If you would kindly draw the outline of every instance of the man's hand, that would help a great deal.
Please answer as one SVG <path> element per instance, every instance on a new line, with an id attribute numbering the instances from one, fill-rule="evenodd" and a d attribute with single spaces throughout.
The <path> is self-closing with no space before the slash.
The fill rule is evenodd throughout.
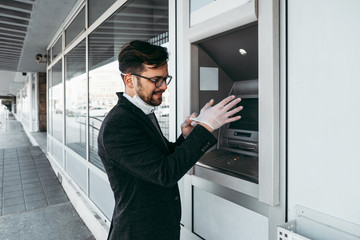
<path id="1" fill-rule="evenodd" d="M 212 100 L 205 105 L 201 110 L 199 116 L 195 117 L 190 117 L 191 123 L 194 127 L 195 122 L 209 127 L 213 130 L 215 130 L 228 123 L 239 120 L 241 116 L 232 116 L 243 109 L 243 106 L 235 107 L 241 100 L 240 98 L 235 98 L 235 96 L 229 96 L 213 107 L 214 100 Z"/>
<path id="2" fill-rule="evenodd" d="M 191 122 L 190 118 L 195 118 L 197 117 L 197 113 L 193 113 L 189 116 L 185 118 L 187 119 L 181 124 L 181 129 L 182 133 L 185 138 L 189 135 L 194 128 L 196 124 L 191 124 Z"/>

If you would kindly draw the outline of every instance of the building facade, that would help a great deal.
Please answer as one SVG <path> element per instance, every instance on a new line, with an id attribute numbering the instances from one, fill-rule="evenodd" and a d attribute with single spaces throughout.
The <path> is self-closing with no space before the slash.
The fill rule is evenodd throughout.
<path id="1" fill-rule="evenodd" d="M 66 19 L 48 44 L 46 73 L 47 153 L 53 168 L 74 206 L 97 239 L 105 239 L 110 223 L 114 202 L 108 179 L 97 153 L 97 135 L 103 119 L 117 101 L 115 93 L 124 90 L 117 63 L 117 56 L 124 43 L 134 39 L 139 39 L 167 47 L 170 53 L 169 72 L 174 77 L 156 113 L 165 136 L 173 142 L 180 133 L 180 125 L 187 116 L 200 109 L 211 97 L 218 101 L 232 93 L 243 98 L 243 122 L 237 125 L 228 125 L 214 133 L 220 142 L 179 181 L 182 205 L 181 239 L 288 239 L 279 237 L 277 227 L 291 221 L 298 224 L 295 232 L 312 239 L 358 239 L 360 232 L 359 190 L 348 186 L 359 183 L 359 151 L 355 140 L 360 133 L 358 105 L 359 71 L 358 64 L 360 34 L 354 30 L 359 19 L 360 4 L 355 0 L 342 2 L 319 0 L 315 1 L 255 0 L 181 0 L 176 1 L 166 0 L 79 0 L 69 13 Z M 45 96 L 40 94 L 42 74 L 27 74 L 24 86 L 16 97 L 16 114 L 28 131 L 37 131 L 44 119 L 37 113 L 44 110 L 43 104 L 37 105 Z M 226 161 L 217 157 L 219 153 L 227 153 Z"/>

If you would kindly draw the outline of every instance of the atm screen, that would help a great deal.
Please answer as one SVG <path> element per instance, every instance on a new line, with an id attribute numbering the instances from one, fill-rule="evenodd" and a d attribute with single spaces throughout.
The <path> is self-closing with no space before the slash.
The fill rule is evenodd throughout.
<path id="1" fill-rule="evenodd" d="M 258 131 L 258 98 L 242 98 L 241 102 L 236 106 L 243 106 L 243 110 L 236 114 L 234 115 L 241 115 L 241 119 L 237 121 L 230 123 L 229 129 L 234 129 L 243 130 L 254 131 Z"/>

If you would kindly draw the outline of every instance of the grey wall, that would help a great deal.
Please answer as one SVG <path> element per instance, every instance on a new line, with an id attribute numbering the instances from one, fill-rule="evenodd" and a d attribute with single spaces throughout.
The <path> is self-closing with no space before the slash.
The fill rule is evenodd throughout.
<path id="1" fill-rule="evenodd" d="M 360 140 L 360 70 L 359 66 L 360 54 L 360 33 L 358 26 L 360 19 L 360 2 L 356 0 L 336 1 L 316 0 L 293 0 L 288 2 L 288 147 L 288 208 L 289 220 L 296 218 L 295 208 L 297 204 L 340 219 L 360 225 L 360 173 L 360 150 L 359 146 Z"/>

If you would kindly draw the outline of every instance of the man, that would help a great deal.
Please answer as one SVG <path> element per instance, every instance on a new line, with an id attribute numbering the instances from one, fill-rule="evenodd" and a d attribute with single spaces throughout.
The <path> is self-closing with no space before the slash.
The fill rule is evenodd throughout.
<path id="1" fill-rule="evenodd" d="M 194 114 L 186 119 L 181 128 L 182 134 L 175 143 L 171 143 L 163 136 L 153 113 L 155 106 L 161 105 L 163 93 L 166 89 L 172 77 L 168 75 L 168 54 L 165 48 L 140 41 L 133 41 L 123 46 L 118 58 L 119 66 L 125 86 L 125 93 L 117 93 L 119 99 L 117 104 L 106 116 L 100 130 L 98 140 L 98 151 L 107 173 L 115 198 L 115 207 L 108 239 L 127 240 L 143 239 L 156 240 L 172 240 L 179 239 L 181 211 L 179 192 L 177 183 L 205 152 L 216 143 L 216 139 L 211 132 L 226 123 L 238 120 L 241 116 L 231 117 L 243 107 L 233 108 L 240 100 L 230 96 L 212 108 L 213 100 L 206 104 L 198 116 Z"/>

